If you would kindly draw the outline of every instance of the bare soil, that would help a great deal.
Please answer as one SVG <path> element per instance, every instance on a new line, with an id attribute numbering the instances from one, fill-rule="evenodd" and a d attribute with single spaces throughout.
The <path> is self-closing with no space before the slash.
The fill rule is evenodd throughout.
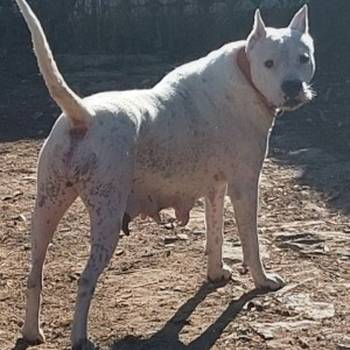
<path id="1" fill-rule="evenodd" d="M 260 294 L 254 290 L 250 274 L 242 274 L 239 242 L 233 211 L 228 202 L 225 211 L 225 260 L 234 270 L 232 281 L 221 287 L 206 283 L 206 259 L 203 248 L 205 240 L 202 202 L 198 202 L 186 229 L 172 224 L 172 211 L 163 212 L 164 225 L 159 226 L 150 221 L 136 220 L 132 226 L 132 235 L 122 238 L 110 265 L 98 283 L 90 314 L 90 335 L 98 349 L 121 350 L 180 350 L 315 349 L 350 349 L 350 177 L 348 80 L 336 73 L 316 77 L 316 85 L 319 95 L 315 102 L 299 111 L 279 118 L 272 136 L 270 154 L 265 164 L 261 184 L 259 228 L 264 260 L 267 270 L 277 272 L 288 281 L 287 287 L 276 293 Z M 35 197 L 36 162 L 43 139 L 57 116 L 57 110 L 38 76 L 12 76 L 4 74 L 0 96 L 1 128 L 0 165 L 0 349 L 13 349 L 23 324 L 26 276 L 29 268 L 30 241 L 29 234 L 31 213 Z M 48 342 L 36 349 L 68 349 L 77 282 L 89 253 L 89 220 L 81 202 L 77 201 L 63 219 L 50 247 L 46 264 L 43 296 L 42 325 Z M 100 90 L 150 86 L 171 69 L 170 65 L 152 59 L 123 66 L 120 71 L 102 65 L 93 67 L 82 64 L 69 71 L 70 64 L 62 62 L 69 82 L 84 95 Z"/>

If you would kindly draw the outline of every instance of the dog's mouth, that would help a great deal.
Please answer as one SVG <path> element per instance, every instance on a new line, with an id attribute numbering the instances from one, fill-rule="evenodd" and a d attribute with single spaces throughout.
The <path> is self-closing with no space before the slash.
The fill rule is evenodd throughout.
<path id="1" fill-rule="evenodd" d="M 315 90 L 312 89 L 311 85 L 304 84 L 303 89 L 297 97 L 291 98 L 286 97 L 283 105 L 278 108 L 282 111 L 291 111 L 295 110 L 312 101 L 315 96 L 317 95 L 315 91 Z"/>

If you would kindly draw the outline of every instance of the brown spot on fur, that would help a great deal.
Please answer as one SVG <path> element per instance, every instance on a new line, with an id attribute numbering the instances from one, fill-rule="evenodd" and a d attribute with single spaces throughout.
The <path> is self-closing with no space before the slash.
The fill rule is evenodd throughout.
<path id="1" fill-rule="evenodd" d="M 71 138 L 74 139 L 79 139 L 83 138 L 86 134 L 87 132 L 87 128 L 85 127 L 74 127 L 76 128 L 71 128 L 69 132 Z"/>

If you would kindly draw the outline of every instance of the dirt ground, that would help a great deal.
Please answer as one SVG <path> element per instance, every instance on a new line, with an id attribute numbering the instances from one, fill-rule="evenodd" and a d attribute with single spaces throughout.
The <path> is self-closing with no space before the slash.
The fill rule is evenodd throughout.
<path id="1" fill-rule="evenodd" d="M 225 211 L 225 260 L 234 270 L 232 281 L 223 287 L 206 283 L 205 271 L 203 205 L 200 201 L 194 209 L 188 227 L 180 228 L 172 225 L 171 210 L 163 213 L 164 224 L 159 226 L 149 221 L 136 220 L 132 226 L 132 235 L 122 238 L 110 266 L 98 283 L 90 315 L 90 335 L 97 349 L 122 350 L 183 350 L 314 349 L 341 350 L 350 349 L 350 189 L 349 97 L 348 80 L 335 72 L 316 76 L 316 86 L 319 96 L 314 103 L 297 112 L 280 117 L 277 121 L 271 142 L 270 155 L 266 161 L 261 183 L 259 230 L 265 265 L 268 271 L 279 272 L 289 283 L 279 292 L 260 295 L 255 291 L 249 274 L 242 274 L 240 249 L 233 211 L 228 202 Z M 58 112 L 38 76 L 12 76 L 4 74 L 0 96 L 1 130 L 0 165 L 0 349 L 13 349 L 19 335 L 24 315 L 25 285 L 30 253 L 29 226 L 35 195 L 36 162 L 41 145 Z M 42 325 L 48 341 L 36 349 L 68 349 L 71 324 L 78 279 L 86 261 L 89 248 L 89 222 L 82 204 L 78 200 L 64 217 L 50 247 L 46 265 Z M 84 95 L 100 90 L 150 86 L 172 67 L 150 58 L 123 65 L 120 70 L 111 69 L 109 57 L 100 58 L 99 65 L 83 61 L 80 56 L 75 62 L 62 60 L 63 69 L 70 83 Z"/>

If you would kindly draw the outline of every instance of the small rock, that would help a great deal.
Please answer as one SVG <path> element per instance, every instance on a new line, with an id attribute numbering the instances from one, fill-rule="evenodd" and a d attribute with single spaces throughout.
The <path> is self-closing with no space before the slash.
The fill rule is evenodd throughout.
<path id="1" fill-rule="evenodd" d="M 339 256 L 340 254 L 340 259 L 343 260 L 350 260 L 350 249 L 344 248 L 339 248 L 341 249 L 337 249 L 336 252 Z"/>
<path id="2" fill-rule="evenodd" d="M 163 238 L 164 243 L 165 245 L 169 245 L 175 243 L 178 239 L 178 237 L 174 236 L 167 236 Z"/>
<path id="3" fill-rule="evenodd" d="M 19 221 L 26 222 L 27 220 L 24 214 L 22 214 L 14 216 L 10 219 L 17 221 Z"/>
<path id="4" fill-rule="evenodd" d="M 293 232 L 279 232 L 274 235 L 277 243 L 278 247 L 283 248 L 288 248 L 297 251 L 301 254 L 306 255 L 321 255 L 325 254 L 329 252 L 329 248 L 325 244 L 326 239 L 323 235 L 316 232 L 303 232 L 299 233 Z"/>
<path id="5" fill-rule="evenodd" d="M 313 320 L 320 320 L 335 317 L 335 309 L 334 304 L 330 303 L 322 302 L 315 302 L 311 300 L 310 295 L 302 293 L 299 294 L 296 294 L 284 296 L 278 298 L 281 302 L 293 309 L 297 312 L 302 314 L 307 317 Z"/>
<path id="6" fill-rule="evenodd" d="M 175 228 L 175 224 L 173 222 L 169 222 L 165 224 L 164 223 L 164 227 L 169 230 L 173 230 Z"/>
<path id="7" fill-rule="evenodd" d="M 350 350 L 350 336 L 346 336 L 342 337 L 342 338 L 341 342 L 337 344 L 336 350 Z"/>
<path id="8" fill-rule="evenodd" d="M 249 301 L 243 308 L 243 309 L 248 311 L 255 310 L 259 312 L 263 311 L 264 309 L 264 305 L 257 301 Z"/>
<path id="9" fill-rule="evenodd" d="M 284 330 L 292 332 L 294 331 L 303 330 L 307 329 L 311 327 L 320 324 L 317 322 L 304 320 L 302 321 L 286 322 L 264 323 L 260 323 L 252 324 L 251 326 L 255 332 L 262 336 L 266 340 L 270 340 L 274 338 L 279 332 Z"/>
<path id="10" fill-rule="evenodd" d="M 189 240 L 189 236 L 187 234 L 183 233 L 179 234 L 177 236 L 179 240 L 185 241 Z"/>
<path id="11" fill-rule="evenodd" d="M 7 195 L 3 197 L 2 196 L 2 201 L 5 201 L 10 200 L 23 195 L 23 192 L 18 190 L 16 191 L 11 195 Z"/>
<path id="12" fill-rule="evenodd" d="M 310 346 L 306 340 L 302 338 L 298 338 L 298 342 L 301 348 L 304 349 L 309 349 L 310 347 Z"/>
<path id="13" fill-rule="evenodd" d="M 336 350 L 350 350 L 350 343 L 348 344 L 337 344 Z"/>
<path id="14" fill-rule="evenodd" d="M 283 232 L 276 232 L 274 235 L 275 239 L 279 242 L 288 241 L 301 242 L 305 244 L 312 244 L 321 242 L 325 241 L 325 238 L 320 234 L 316 232 L 293 232 L 295 231 L 289 232 L 285 231 Z"/>
<path id="15" fill-rule="evenodd" d="M 72 321 L 71 319 L 67 318 L 66 319 L 60 320 L 59 323 L 60 327 L 65 328 L 65 327 L 69 327 L 71 325 Z"/>
<path id="16" fill-rule="evenodd" d="M 291 339 L 287 337 L 283 337 L 283 339 L 277 339 L 271 340 L 267 342 L 268 348 L 270 350 L 279 350 L 284 349 L 290 347 L 290 345 L 292 341 Z"/>
<path id="17" fill-rule="evenodd" d="M 69 273 L 68 276 L 68 277 L 71 283 L 72 282 L 77 281 L 80 277 L 80 273 L 76 272 L 71 272 L 73 273 Z"/>
<path id="18" fill-rule="evenodd" d="M 201 236 L 205 234 L 205 231 L 201 231 L 198 230 L 194 231 L 191 233 L 196 236 Z"/>
<path id="19" fill-rule="evenodd" d="M 179 292 L 183 292 L 184 291 L 183 288 L 182 288 L 179 286 L 175 286 L 173 289 L 173 291 Z"/>
<path id="20" fill-rule="evenodd" d="M 119 249 L 114 253 L 118 256 L 122 256 L 120 255 L 124 254 L 124 250 L 123 249 Z"/>
<path id="21" fill-rule="evenodd" d="M 150 257 L 154 256 L 154 252 L 152 251 L 146 251 L 143 255 L 142 253 L 142 257 L 147 257 L 145 258 Z"/>

